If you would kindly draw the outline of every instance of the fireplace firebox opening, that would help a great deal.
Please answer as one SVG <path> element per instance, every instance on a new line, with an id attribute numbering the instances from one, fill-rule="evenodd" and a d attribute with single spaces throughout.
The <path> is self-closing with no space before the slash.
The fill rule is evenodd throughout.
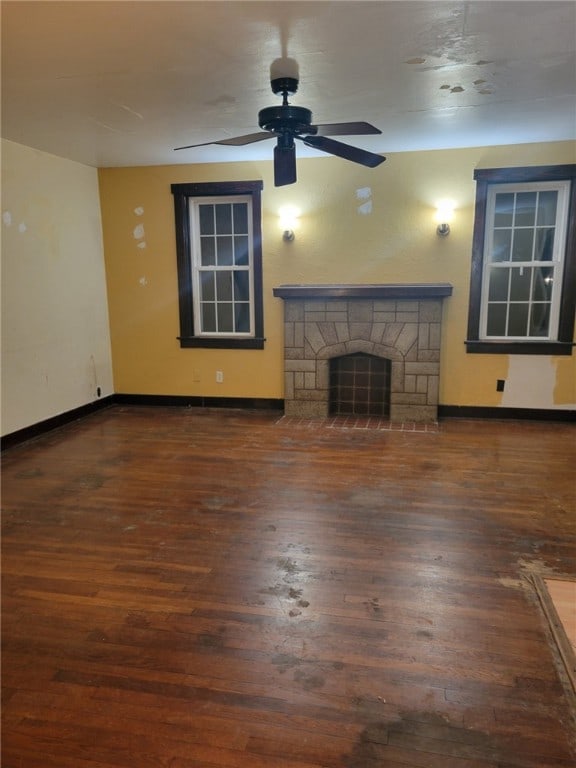
<path id="1" fill-rule="evenodd" d="M 364 353 L 356 353 L 332 358 L 329 362 L 329 414 L 334 415 L 373 415 L 388 419 L 390 415 L 390 398 L 391 360 Z"/>

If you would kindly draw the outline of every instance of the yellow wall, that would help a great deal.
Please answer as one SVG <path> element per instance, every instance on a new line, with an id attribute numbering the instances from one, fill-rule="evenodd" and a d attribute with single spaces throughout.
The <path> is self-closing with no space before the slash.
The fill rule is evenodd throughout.
<path id="1" fill-rule="evenodd" d="M 576 163 L 576 145 L 571 142 L 558 143 L 395 154 L 374 171 L 331 157 L 298 160 L 298 183 L 278 189 L 273 186 L 271 162 L 101 169 L 99 173 L 111 331 L 115 391 L 119 393 L 235 397 L 283 398 L 283 301 L 272 296 L 273 287 L 287 283 L 353 283 L 450 282 L 454 287 L 453 296 L 445 301 L 440 400 L 441 404 L 551 408 L 576 408 L 576 356 L 561 358 L 466 354 L 464 343 L 466 337 L 474 194 L 474 168 Z M 181 349 L 177 340 L 179 329 L 172 183 L 243 180 L 263 179 L 263 257 L 265 350 Z M 276 213 L 283 204 L 294 204 L 303 211 L 294 243 L 283 243 Z M 438 200 L 451 197 L 457 205 L 450 237 L 437 238 L 433 217 Z M 506 393 L 496 393 L 496 379 L 506 379 Z M 224 383 L 214 381 L 217 369 L 224 373 Z"/>

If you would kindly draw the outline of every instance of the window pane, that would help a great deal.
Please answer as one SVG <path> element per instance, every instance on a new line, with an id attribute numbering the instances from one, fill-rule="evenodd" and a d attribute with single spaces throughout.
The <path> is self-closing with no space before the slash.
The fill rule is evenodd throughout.
<path id="1" fill-rule="evenodd" d="M 507 301 L 508 297 L 509 275 L 511 271 L 507 268 L 492 268 L 490 273 L 489 294 L 489 301 Z"/>
<path id="2" fill-rule="evenodd" d="M 530 289 L 531 285 L 532 269 L 526 268 L 516 268 L 511 270 L 510 301 L 528 301 L 530 297 Z"/>
<path id="3" fill-rule="evenodd" d="M 556 216 L 558 192 L 556 191 L 541 191 L 539 195 L 539 200 L 537 222 L 538 226 L 554 226 L 556 221 Z"/>
<path id="4" fill-rule="evenodd" d="M 234 271 L 234 297 L 236 301 L 248 301 L 250 297 L 249 275 L 248 271 Z"/>
<path id="5" fill-rule="evenodd" d="M 231 266 L 233 263 L 233 238 L 230 236 L 219 236 L 216 238 L 217 246 L 217 264 L 220 266 Z"/>
<path id="6" fill-rule="evenodd" d="M 544 229 L 540 229 L 536 231 L 536 251 L 534 257 L 535 260 L 546 261 L 551 261 L 553 256 L 554 239 L 555 231 L 553 228 L 548 228 Z"/>
<path id="7" fill-rule="evenodd" d="M 510 261 L 511 251 L 512 230 L 508 229 L 494 230 L 493 240 L 492 261 L 497 262 Z"/>
<path id="8" fill-rule="evenodd" d="M 512 226 L 514 205 L 514 193 L 497 193 L 495 201 L 495 213 L 494 226 L 499 227 L 508 227 Z"/>
<path id="9" fill-rule="evenodd" d="M 199 207 L 200 233 L 201 235 L 214 234 L 214 205 L 202 204 Z"/>
<path id="10" fill-rule="evenodd" d="M 234 228 L 234 232 L 238 234 L 248 234 L 248 207 L 246 203 L 237 203 L 233 205 Z"/>
<path id="11" fill-rule="evenodd" d="M 526 336 L 528 331 L 528 314 L 529 306 L 527 303 L 509 304 L 508 336 Z"/>
<path id="12" fill-rule="evenodd" d="M 487 336 L 506 336 L 506 324 L 507 304 L 488 304 L 487 331 Z"/>
<path id="13" fill-rule="evenodd" d="M 232 301 L 232 273 L 228 271 L 223 272 L 219 270 L 216 274 L 216 281 L 217 299 L 219 302 L 226 301 Z"/>
<path id="14" fill-rule="evenodd" d="M 233 305 L 230 303 L 221 303 L 217 305 L 218 319 L 218 331 L 225 333 L 234 331 L 233 324 L 232 309 Z"/>
<path id="15" fill-rule="evenodd" d="M 216 230 L 218 234 L 232 234 L 232 219 L 231 204 L 218 204 L 215 206 L 216 222 Z"/>
<path id="16" fill-rule="evenodd" d="M 234 305 L 235 311 L 236 331 L 240 333 L 250 333 L 250 314 L 249 303 L 237 303 Z"/>
<path id="17" fill-rule="evenodd" d="M 519 192 L 516 196 L 515 226 L 533 226 L 535 222 L 537 194 L 536 192 Z"/>
<path id="18" fill-rule="evenodd" d="M 248 251 L 249 245 L 248 240 L 248 236 L 244 235 L 234 237 L 234 262 L 236 265 L 243 266 L 248 265 Z"/>
<path id="19" fill-rule="evenodd" d="M 214 238 L 210 236 L 211 237 L 201 237 L 201 266 L 211 266 L 216 264 L 215 256 L 215 245 Z"/>
<path id="20" fill-rule="evenodd" d="M 512 254 L 512 261 L 532 261 L 533 257 L 533 248 L 534 230 L 531 228 L 527 229 L 518 229 L 514 231 Z"/>
<path id="21" fill-rule="evenodd" d="M 215 304 L 203 302 L 201 306 L 202 314 L 202 332 L 208 333 L 212 333 L 216 331 L 216 325 Z"/>
<path id="22" fill-rule="evenodd" d="M 530 325 L 529 335 L 539 337 L 547 337 L 549 333 L 550 311 L 551 306 L 550 303 L 536 303 L 531 306 Z"/>
<path id="23" fill-rule="evenodd" d="M 211 302 L 215 300 L 214 271 L 202 271 L 200 275 L 201 301 L 209 301 Z"/>

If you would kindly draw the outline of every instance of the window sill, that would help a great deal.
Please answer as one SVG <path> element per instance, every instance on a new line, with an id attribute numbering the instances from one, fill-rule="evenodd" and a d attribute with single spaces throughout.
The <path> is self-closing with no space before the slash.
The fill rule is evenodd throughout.
<path id="1" fill-rule="evenodd" d="M 242 338 L 236 339 L 228 337 L 178 337 L 181 348 L 203 348 L 226 349 L 263 349 L 266 339 L 258 337 Z"/>
<path id="2" fill-rule="evenodd" d="M 505 341 L 499 342 L 493 341 L 467 340 L 465 341 L 467 353 L 486 354 L 514 354 L 537 355 L 555 355 L 568 356 L 572 355 L 572 349 L 574 345 L 570 342 L 544 341 L 528 341 L 524 342 L 512 341 Z"/>

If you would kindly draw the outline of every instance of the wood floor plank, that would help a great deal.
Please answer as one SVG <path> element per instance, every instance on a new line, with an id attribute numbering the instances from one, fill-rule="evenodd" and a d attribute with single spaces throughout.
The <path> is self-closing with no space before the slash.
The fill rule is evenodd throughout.
<path id="1" fill-rule="evenodd" d="M 436 768 L 573 768 L 575 764 L 575 706 L 531 579 L 576 578 L 576 437 L 573 424 L 445 421 L 433 432 L 306 429 L 261 412 L 114 406 L 3 453 L 2 540 L 3 767 L 10 768 Z"/>

